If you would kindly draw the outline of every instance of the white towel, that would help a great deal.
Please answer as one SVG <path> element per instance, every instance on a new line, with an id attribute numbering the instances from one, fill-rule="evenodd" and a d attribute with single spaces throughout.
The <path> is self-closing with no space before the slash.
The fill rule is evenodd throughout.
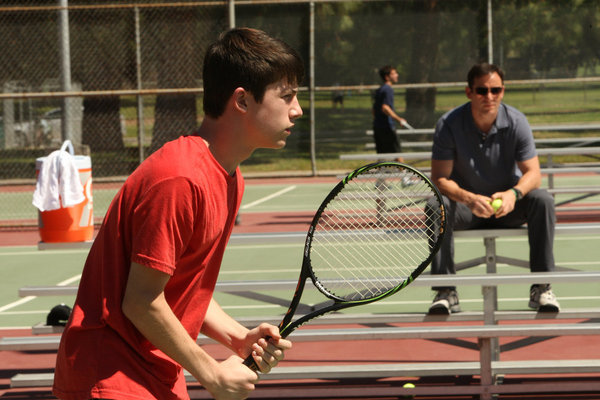
<path id="1" fill-rule="evenodd" d="M 48 211 L 58 209 L 62 207 L 70 207 L 85 200 L 83 189 L 74 157 L 66 151 L 62 150 L 56 150 L 44 159 L 40 168 L 32 203 L 41 211 Z"/>

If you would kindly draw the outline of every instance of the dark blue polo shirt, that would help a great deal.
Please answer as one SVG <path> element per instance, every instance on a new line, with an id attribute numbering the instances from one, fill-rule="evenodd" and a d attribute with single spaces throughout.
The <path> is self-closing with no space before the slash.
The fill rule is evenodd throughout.
<path id="1" fill-rule="evenodd" d="M 439 119 L 435 131 L 432 152 L 432 159 L 439 160 L 454 160 L 453 168 L 450 178 L 456 182 L 462 188 L 471 192 L 488 196 L 499 191 L 504 191 L 516 185 L 522 174 L 516 163 L 528 160 L 537 155 L 532 131 L 524 114 L 513 107 L 504 104 L 500 105 L 496 120 L 486 137 L 475 125 L 471 111 L 471 103 L 469 102 L 448 112 Z"/>
<path id="2" fill-rule="evenodd" d="M 379 88 L 377 89 L 374 95 L 373 111 L 374 117 L 373 125 L 374 129 L 384 129 L 395 130 L 395 124 L 393 118 L 383 113 L 381 109 L 382 105 L 387 104 L 394 111 L 394 90 L 389 84 L 384 84 Z"/>

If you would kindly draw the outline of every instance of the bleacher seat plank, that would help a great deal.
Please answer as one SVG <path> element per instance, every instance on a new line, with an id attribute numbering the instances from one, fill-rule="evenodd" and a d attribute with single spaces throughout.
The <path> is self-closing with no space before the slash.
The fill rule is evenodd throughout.
<path id="1" fill-rule="evenodd" d="M 600 279 L 600 271 L 570 271 L 568 272 L 557 272 L 522 274 L 468 275 L 464 274 L 454 275 L 423 275 L 411 283 L 411 286 L 438 286 L 446 284 L 461 285 L 482 285 L 525 284 L 537 283 L 541 280 L 548 283 L 556 283 L 579 282 Z M 294 290 L 297 284 L 297 280 L 280 280 L 278 281 L 231 281 L 217 283 L 215 290 L 219 292 L 232 293 L 250 291 L 287 291 Z M 19 289 L 19 296 L 23 297 L 32 296 L 60 296 L 75 295 L 77 291 L 77 286 L 27 286 Z M 527 231 L 523 228 L 497 230 L 498 234 L 489 232 L 489 234 L 498 235 L 492 237 L 526 235 Z M 454 232 L 460 237 L 489 237 L 481 235 L 480 230 Z M 570 234 L 582 234 L 581 230 L 573 227 Z M 500 231 L 515 231 L 509 234 Z M 313 287 L 309 280 L 308 288 Z M 597 232 L 600 233 L 600 225 Z"/>
<path id="2" fill-rule="evenodd" d="M 57 350 L 60 342 L 60 336 L 56 335 L 50 336 L 36 336 L 14 337 L 4 337 L 0 338 L 0 351 L 50 351 Z"/>
<path id="3" fill-rule="evenodd" d="M 457 338 L 486 338 L 530 336 L 535 337 L 543 337 L 569 335 L 600 335 L 600 323 L 579 323 L 577 324 L 552 324 L 488 325 L 447 326 L 395 327 L 381 327 L 332 329 L 307 329 L 294 331 L 290 339 L 296 342 L 312 342 L 360 340 L 432 339 Z M 24 351 L 57 350 L 60 342 L 60 335 L 44 336 L 8 337 L 0 338 L 0 351 Z M 196 341 L 201 345 L 213 343 L 215 341 L 201 334 Z"/>
<path id="4" fill-rule="evenodd" d="M 571 138 L 538 138 L 534 139 L 536 146 L 563 144 L 571 144 L 566 147 L 581 147 L 593 144 L 596 144 L 600 142 L 600 137 L 575 137 Z M 413 148 L 417 147 L 424 148 L 431 148 L 434 142 L 430 141 L 406 141 L 402 140 L 401 144 L 403 148 Z M 365 149 L 375 149 L 375 143 L 371 142 L 365 144 Z M 411 134 L 410 132 L 406 132 L 403 134 Z"/>
<path id="5" fill-rule="evenodd" d="M 600 124 L 593 123 L 589 124 L 571 124 L 549 125 L 531 125 L 532 131 L 563 131 L 567 132 L 572 131 L 600 130 Z M 400 135 L 417 134 L 433 134 L 435 130 L 432 128 L 427 128 L 407 129 L 404 128 L 400 129 L 396 129 L 396 133 Z M 366 130 L 366 134 L 372 136 L 374 133 L 372 129 L 368 129 L 370 130 Z"/>
<path id="6" fill-rule="evenodd" d="M 232 235 L 229 242 L 230 245 L 243 245 L 264 244 L 265 242 L 277 244 L 287 244 L 294 243 L 303 244 L 306 236 L 306 232 L 291 232 L 287 233 L 240 233 Z M 73 249 L 90 248 L 93 242 L 87 241 L 85 242 L 61 243 L 46 243 L 42 242 L 38 243 L 38 248 L 42 247 L 46 250 L 54 249 L 75 248 Z M 599 192 L 600 188 L 594 187 L 578 188 L 552 188 L 553 193 L 582 193 L 593 192 Z M 583 223 L 581 224 L 575 224 L 581 229 L 581 233 L 585 233 L 590 230 L 593 231 L 600 231 L 600 225 Z M 563 229 L 560 223 L 556 228 L 557 234 L 561 234 Z M 556 170 L 563 171 L 565 168 L 556 168 Z"/>
<path id="7" fill-rule="evenodd" d="M 363 325 L 368 326 L 386 324 L 411 323 L 456 322 L 468 322 L 483 321 L 484 313 L 479 311 L 465 311 L 448 315 L 431 315 L 424 313 L 396 313 L 374 314 L 352 314 L 348 313 L 328 314 L 311 321 L 311 325 Z M 535 311 L 524 310 L 520 311 L 494 311 L 494 322 L 505 321 L 573 320 L 600 319 L 600 308 L 583 308 L 565 310 L 558 313 L 539 313 Z M 265 317 L 249 317 L 235 318 L 240 323 L 247 328 L 253 328 L 264 322 L 277 326 L 281 320 L 282 316 L 267 316 Z M 32 335 L 60 334 L 65 329 L 61 326 L 50 326 L 43 323 L 38 323 L 32 327 Z"/>
<path id="8" fill-rule="evenodd" d="M 38 250 L 68 250 L 85 249 L 89 249 L 94 241 L 89 241 L 71 242 L 44 242 L 42 241 L 38 242 Z"/>
<path id="9" fill-rule="evenodd" d="M 422 151 L 420 152 L 413 152 L 391 153 L 380 154 L 374 153 L 350 154 L 342 154 L 338 157 L 342 160 L 393 160 L 402 157 L 407 160 L 430 159 L 431 157 L 431 151 Z M 558 148 L 543 148 L 537 149 L 537 154 L 541 156 L 568 155 L 584 154 L 595 155 L 600 154 L 600 147 L 562 147 Z"/>
<path id="10" fill-rule="evenodd" d="M 329 379 L 349 379 L 372 378 L 407 377 L 452 376 L 470 376 L 480 374 L 480 366 L 478 362 L 438 362 L 434 363 L 385 363 L 342 365 L 287 366 L 279 366 L 275 368 L 268 374 L 261 374 L 261 380 Z M 588 359 L 580 360 L 557 360 L 511 361 L 492 361 L 492 368 L 495 374 L 547 374 L 556 372 L 577 374 L 588 373 L 595 373 L 600 371 L 600 360 Z M 48 387 L 52 385 L 54 373 L 20 373 L 11 378 L 10 386 L 14 388 L 33 387 Z M 185 374 L 187 383 L 195 383 L 196 381 L 187 371 Z"/>
<path id="11" fill-rule="evenodd" d="M 547 191 L 552 194 L 566 194 L 589 193 L 600 193 L 600 187 L 565 187 L 561 188 L 548 188 Z"/>

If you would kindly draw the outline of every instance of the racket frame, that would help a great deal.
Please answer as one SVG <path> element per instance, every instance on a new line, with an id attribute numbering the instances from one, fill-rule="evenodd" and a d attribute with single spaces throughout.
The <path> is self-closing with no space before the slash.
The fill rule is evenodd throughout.
<path id="1" fill-rule="evenodd" d="M 403 289 L 416 279 L 429 264 L 441 245 L 445 231 L 445 224 L 446 218 L 443 200 L 439 191 L 429 178 L 420 171 L 408 165 L 398 162 L 389 161 L 385 162 L 377 162 L 360 167 L 349 174 L 336 185 L 325 198 L 316 212 L 312 220 L 306 236 L 303 253 L 303 258 L 300 276 L 294 294 L 287 311 L 278 327 L 281 337 L 285 338 L 297 328 L 311 320 L 327 313 L 358 305 L 368 304 L 385 298 Z M 431 187 L 433 196 L 437 198 L 440 206 L 440 224 L 438 236 L 426 259 L 418 267 L 414 269 L 408 277 L 391 289 L 371 298 L 355 300 L 342 299 L 333 295 L 322 286 L 314 274 L 311 264 L 310 257 L 311 247 L 315 230 L 323 212 L 331 200 L 350 182 L 359 175 L 368 171 L 383 166 L 400 167 L 417 175 Z M 306 282 L 309 278 L 317 289 L 334 303 L 301 316 L 292 321 L 301 299 Z M 255 371 L 259 370 L 253 358 L 250 354 L 242 363 Z"/>
<path id="2" fill-rule="evenodd" d="M 283 338 L 287 337 L 294 330 L 309 321 L 326 313 L 354 306 L 372 303 L 392 295 L 406 287 L 419 276 L 429 264 L 441 245 L 445 231 L 445 210 L 442 197 L 438 189 L 424 173 L 404 163 L 392 161 L 376 162 L 360 167 L 349 174 L 334 187 L 325 198 L 315 213 L 307 233 L 303 253 L 302 269 L 294 295 L 287 311 L 279 326 L 280 333 Z M 417 175 L 431 187 L 432 193 L 438 200 L 440 207 L 440 229 L 436 242 L 430 250 L 429 257 L 413 270 L 410 275 L 395 287 L 372 298 L 356 300 L 350 300 L 342 299 L 333 295 L 322 286 L 314 274 L 311 264 L 310 253 L 314 232 L 323 212 L 334 197 L 349 183 L 358 176 L 372 169 L 387 166 L 400 167 Z M 309 278 L 317 289 L 328 298 L 333 300 L 333 304 L 324 307 L 302 316 L 292 322 L 293 317 L 300 302 L 306 282 Z"/>

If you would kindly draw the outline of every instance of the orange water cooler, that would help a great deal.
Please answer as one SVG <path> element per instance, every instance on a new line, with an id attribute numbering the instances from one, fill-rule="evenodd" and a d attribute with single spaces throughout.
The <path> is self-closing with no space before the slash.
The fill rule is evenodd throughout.
<path id="1" fill-rule="evenodd" d="M 43 242 L 76 242 L 92 240 L 94 232 L 92 185 L 92 175 L 91 160 L 89 156 L 75 155 L 70 141 L 66 141 L 61 148 L 61 152 L 68 147 L 79 173 L 79 177 L 84 190 L 85 201 L 69 207 L 63 207 L 61 201 L 61 208 L 48 211 L 38 211 L 38 223 L 41 240 Z M 36 177 L 38 176 L 42 165 L 46 157 L 36 158 Z"/>

